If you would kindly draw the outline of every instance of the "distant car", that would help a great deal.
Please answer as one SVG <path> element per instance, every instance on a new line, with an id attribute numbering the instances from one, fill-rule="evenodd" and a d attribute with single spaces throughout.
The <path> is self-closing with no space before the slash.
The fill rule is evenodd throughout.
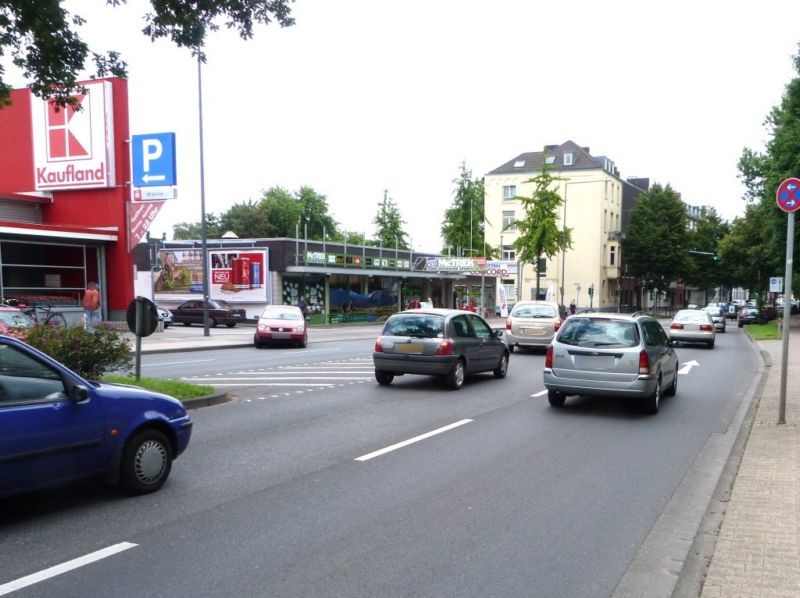
<path id="1" fill-rule="evenodd" d="M 31 328 L 34 324 L 33 319 L 19 309 L 15 307 L 0 305 L 0 334 L 6 334 L 13 329 L 18 328 Z"/>
<path id="2" fill-rule="evenodd" d="M 505 378 L 509 362 L 509 351 L 503 339 L 503 330 L 493 330 L 485 320 L 478 315 L 461 310 L 439 309 L 416 309 L 397 313 L 389 317 L 375 343 L 373 358 L 376 380 L 381 385 L 390 385 L 396 376 L 407 374 L 436 375 L 445 378 L 449 389 L 457 390 L 461 388 L 467 375 L 491 370 L 496 378 Z"/>
<path id="3" fill-rule="evenodd" d="M 726 318 L 724 308 L 719 306 L 712 307 L 707 307 L 703 310 L 711 315 L 712 321 L 716 330 L 716 331 L 724 333 L 726 332 Z"/>
<path id="4" fill-rule="evenodd" d="M 169 396 L 131 386 L 110 384 L 85 380 L 52 358 L 15 338 L 0 335 L 0 497 L 14 495 L 91 476 L 99 476 L 108 482 L 119 482 L 130 494 L 145 494 L 159 489 L 169 477 L 173 460 L 188 447 L 193 424 L 181 402 Z"/>
<path id="5" fill-rule="evenodd" d="M 239 308 L 235 308 L 225 301 L 221 300 L 208 300 L 209 326 L 214 327 L 221 324 L 231 328 L 242 322 L 246 321 L 246 310 Z M 176 308 L 172 310 L 174 324 L 180 323 L 186 326 L 196 323 L 199 324 L 204 324 L 204 309 L 202 300 L 190 300 L 183 303 Z"/>
<path id="6" fill-rule="evenodd" d="M 566 317 L 566 311 L 557 302 L 537 301 L 519 301 L 514 307 L 506 319 L 505 332 L 505 338 L 509 351 L 513 352 L 515 347 L 526 348 L 540 348 L 545 349 L 550 343 Z"/>
<path id="7" fill-rule="evenodd" d="M 704 310 L 695 310 L 685 309 L 677 312 L 671 322 L 668 335 L 671 341 L 678 342 L 702 343 L 713 349 L 715 344 L 716 331 L 714 322 L 710 313 Z"/>
<path id="8" fill-rule="evenodd" d="M 687 309 L 694 310 L 700 309 L 698 308 L 700 307 L 696 304 L 691 303 L 687 305 Z"/>
<path id="9" fill-rule="evenodd" d="M 742 306 L 733 302 L 728 305 L 726 312 L 726 319 L 736 319 L 738 313 Z"/>
<path id="10" fill-rule="evenodd" d="M 652 414 L 657 413 L 662 395 L 671 396 L 677 392 L 678 358 L 664 330 L 655 318 L 642 314 L 588 313 L 572 315 L 565 320 L 547 351 L 543 377 L 551 407 L 562 407 L 568 395 L 607 396 L 636 399 L 645 411 Z"/>
<path id="11" fill-rule="evenodd" d="M 173 315 L 171 311 L 165 308 L 160 307 L 156 306 L 159 321 L 163 322 L 164 329 L 168 327 L 173 323 Z"/>
<path id="12" fill-rule="evenodd" d="M 501 307 L 502 306 L 499 305 L 495 306 L 495 316 L 497 317 L 501 317 Z M 506 304 L 507 309 L 507 313 L 510 313 L 513 309 L 515 305 L 515 303 L 510 303 Z"/>
<path id="13" fill-rule="evenodd" d="M 737 318 L 737 325 L 740 329 L 746 324 L 758 323 L 759 319 L 759 313 L 757 308 L 751 307 L 745 307 L 739 310 Z"/>
<path id="14" fill-rule="evenodd" d="M 269 344 L 280 343 L 292 343 L 300 347 L 307 347 L 308 335 L 306 320 L 300 308 L 292 305 L 269 305 L 264 310 L 259 318 L 254 335 L 254 344 L 257 349 Z"/>

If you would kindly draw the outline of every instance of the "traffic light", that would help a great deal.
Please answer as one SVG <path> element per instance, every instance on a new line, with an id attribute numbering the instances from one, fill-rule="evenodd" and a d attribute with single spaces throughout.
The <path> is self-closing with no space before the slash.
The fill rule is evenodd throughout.
<path id="1" fill-rule="evenodd" d="M 712 259 L 714 262 L 718 261 L 718 256 L 715 252 L 712 257 Z"/>
<path id="2" fill-rule="evenodd" d="M 588 293 L 590 297 L 593 297 L 594 293 L 594 283 L 592 283 L 588 289 Z"/>

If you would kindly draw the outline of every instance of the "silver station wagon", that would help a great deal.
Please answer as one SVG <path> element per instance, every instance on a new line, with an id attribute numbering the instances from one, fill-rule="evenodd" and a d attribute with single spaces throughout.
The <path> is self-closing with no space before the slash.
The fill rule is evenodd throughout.
<path id="1" fill-rule="evenodd" d="M 608 396 L 633 398 L 639 401 L 646 413 L 657 414 L 662 395 L 671 396 L 677 392 L 678 358 L 667 335 L 656 319 L 643 314 L 594 313 L 572 315 L 564 322 L 547 351 L 544 372 L 544 379 L 550 405 L 557 407 L 563 406 L 568 395 Z"/>
<path id="2" fill-rule="evenodd" d="M 485 320 L 479 316 L 462 310 L 438 309 L 415 309 L 394 314 L 387 320 L 381 333 L 375 343 L 373 358 L 376 380 L 381 385 L 389 385 L 396 376 L 407 374 L 437 375 L 445 378 L 448 386 L 454 390 L 461 388 L 467 374 L 492 371 L 496 379 L 506 377 L 509 360 L 509 352 L 503 339 L 503 330 L 493 330 Z"/>

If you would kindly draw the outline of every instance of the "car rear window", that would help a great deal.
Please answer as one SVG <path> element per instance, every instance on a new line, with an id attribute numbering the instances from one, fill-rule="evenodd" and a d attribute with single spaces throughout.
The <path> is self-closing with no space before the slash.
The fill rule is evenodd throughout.
<path id="1" fill-rule="evenodd" d="M 610 319 L 571 317 L 566 320 L 558 333 L 557 340 L 562 343 L 582 347 L 599 347 L 603 346 L 632 347 L 639 345 L 639 335 L 638 328 L 634 322 Z"/>
<path id="2" fill-rule="evenodd" d="M 511 315 L 513 317 L 534 318 L 538 317 L 541 318 L 555 318 L 556 314 L 555 310 L 552 306 L 546 305 L 518 305 L 512 310 Z"/>
<path id="3" fill-rule="evenodd" d="M 674 318 L 674 322 L 691 322 L 708 323 L 708 316 L 707 312 L 703 311 L 691 310 L 686 311 L 681 311 L 676 314 Z"/>
<path id="4" fill-rule="evenodd" d="M 384 328 L 383 334 L 389 336 L 410 336 L 428 338 L 444 337 L 444 316 L 433 314 L 398 314 L 391 317 L 387 322 Z"/>

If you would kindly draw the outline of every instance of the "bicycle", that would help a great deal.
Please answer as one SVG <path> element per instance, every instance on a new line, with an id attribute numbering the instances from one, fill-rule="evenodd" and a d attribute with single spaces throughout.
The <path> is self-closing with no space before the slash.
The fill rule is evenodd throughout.
<path id="1" fill-rule="evenodd" d="M 53 311 L 51 304 L 40 304 L 35 302 L 21 310 L 32 318 L 36 324 L 40 324 L 59 328 L 63 328 L 67 326 L 66 319 L 62 313 Z"/>

